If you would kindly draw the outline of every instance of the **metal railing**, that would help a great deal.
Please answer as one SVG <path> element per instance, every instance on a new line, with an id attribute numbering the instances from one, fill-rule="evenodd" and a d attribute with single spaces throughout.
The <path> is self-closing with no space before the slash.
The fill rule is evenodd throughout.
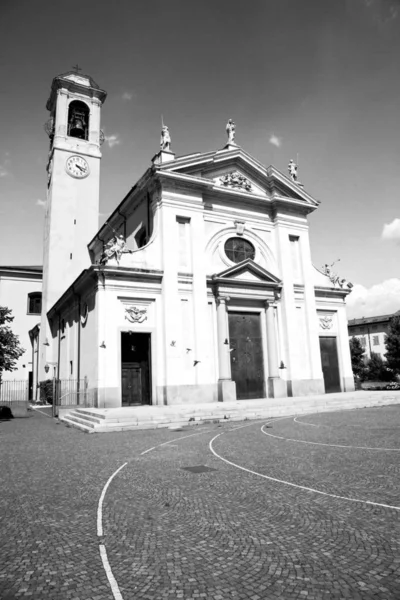
<path id="1" fill-rule="evenodd" d="M 53 409 L 53 415 L 58 417 L 59 409 L 86 407 L 84 408 L 94 407 L 94 391 L 88 388 L 88 380 L 86 377 L 80 380 L 74 379 L 55 379 L 53 383 L 53 392 L 54 396 Z"/>
<path id="2" fill-rule="evenodd" d="M 0 404 L 10 404 L 14 402 L 24 402 L 28 401 L 29 397 L 29 384 L 28 380 L 2 380 L 0 383 Z"/>

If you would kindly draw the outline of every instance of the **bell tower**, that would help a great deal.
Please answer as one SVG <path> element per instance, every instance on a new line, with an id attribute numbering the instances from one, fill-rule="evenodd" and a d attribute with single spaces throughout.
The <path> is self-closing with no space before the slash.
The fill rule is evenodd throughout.
<path id="1" fill-rule="evenodd" d="M 47 200 L 45 214 L 44 239 L 42 309 L 39 357 L 39 381 L 53 375 L 53 368 L 46 375 L 44 365 L 56 362 L 56 341 L 52 339 L 47 312 L 68 288 L 82 271 L 90 265 L 90 261 L 87 244 L 94 236 L 98 229 L 101 144 L 105 137 L 100 129 L 100 118 L 101 108 L 107 95 L 90 76 L 80 74 L 79 66 L 74 69 L 53 79 L 50 95 L 45 108 L 50 112 L 50 117 L 44 128 L 50 137 L 50 147 L 47 166 Z"/>

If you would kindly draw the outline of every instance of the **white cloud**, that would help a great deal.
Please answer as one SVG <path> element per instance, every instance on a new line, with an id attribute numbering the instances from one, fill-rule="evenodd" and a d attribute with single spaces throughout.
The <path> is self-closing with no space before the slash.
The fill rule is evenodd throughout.
<path id="1" fill-rule="evenodd" d="M 122 99 L 126 101 L 131 101 L 133 98 L 133 93 L 127 92 L 127 91 L 122 94 Z"/>
<path id="2" fill-rule="evenodd" d="M 383 240 L 395 240 L 400 242 L 400 218 L 395 218 L 392 222 L 388 224 L 384 224 L 383 230 L 381 236 Z"/>
<path id="3" fill-rule="evenodd" d="M 400 279 L 393 278 L 384 281 L 369 288 L 356 284 L 347 298 L 347 314 L 348 318 L 356 318 L 377 316 L 394 313 L 400 309 Z"/>
<path id="4" fill-rule="evenodd" d="M 120 139 L 118 135 L 116 134 L 112 134 L 114 135 L 107 136 L 106 134 L 105 139 L 105 140 L 109 147 L 112 148 L 115 146 L 120 144 Z"/>
<path id="5" fill-rule="evenodd" d="M 6 177 L 6 176 L 10 175 L 10 171 L 9 168 L 11 164 L 11 162 L 9 158 L 9 152 L 6 152 L 5 155 L 7 158 L 1 163 L 0 164 L 0 178 Z"/>
<path id="6" fill-rule="evenodd" d="M 279 148 L 281 147 L 282 143 L 282 138 L 279 137 L 274 134 L 272 134 L 269 139 L 269 143 Z"/>
<path id="7" fill-rule="evenodd" d="M 37 199 L 36 204 L 37 206 L 44 207 L 46 206 L 46 201 L 39 199 Z"/>

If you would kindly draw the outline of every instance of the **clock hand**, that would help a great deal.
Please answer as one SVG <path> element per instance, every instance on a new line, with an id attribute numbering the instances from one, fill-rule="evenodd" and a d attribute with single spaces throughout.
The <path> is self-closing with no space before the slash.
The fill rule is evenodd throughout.
<path id="1" fill-rule="evenodd" d="M 82 168 L 81 166 L 77 164 L 76 167 L 77 165 L 77 169 L 78 168 L 83 172 L 87 169 Z"/>

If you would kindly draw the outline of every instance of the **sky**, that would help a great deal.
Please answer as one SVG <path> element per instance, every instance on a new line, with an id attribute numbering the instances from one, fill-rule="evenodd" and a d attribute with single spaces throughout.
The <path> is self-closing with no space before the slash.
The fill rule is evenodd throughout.
<path id="1" fill-rule="evenodd" d="M 309 218 L 312 258 L 316 267 L 337 262 L 333 269 L 355 285 L 348 299 L 348 318 L 386 314 L 400 309 L 400 115 L 400 0 L 164 0 L 72 1 L 50 0 L 0 0 L 0 265 L 42 264 L 42 243 L 48 140 L 43 127 L 49 116 L 45 107 L 53 78 L 78 63 L 109 94 L 102 110 L 102 127 L 106 136 L 101 167 L 100 226 L 150 164 L 159 147 L 161 115 L 171 131 L 173 151 L 178 155 L 221 149 L 226 142 L 225 124 L 230 117 L 236 122 L 236 143 L 266 166 L 272 164 L 286 174 L 289 159 L 299 160 L 299 178 L 307 192 L 322 203 Z"/>

